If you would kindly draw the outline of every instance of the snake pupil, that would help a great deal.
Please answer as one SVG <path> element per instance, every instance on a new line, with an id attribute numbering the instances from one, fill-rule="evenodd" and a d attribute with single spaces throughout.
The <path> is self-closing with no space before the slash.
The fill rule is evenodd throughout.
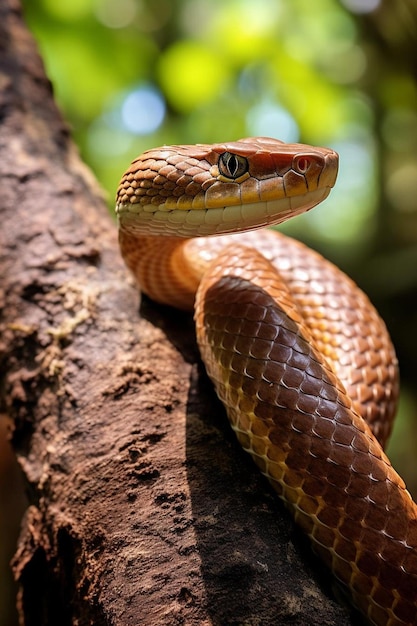
<path id="1" fill-rule="evenodd" d="M 228 152 L 223 152 L 220 156 L 218 165 L 220 173 L 225 177 L 234 179 L 238 178 L 244 174 L 248 171 L 248 162 L 245 157 Z"/>

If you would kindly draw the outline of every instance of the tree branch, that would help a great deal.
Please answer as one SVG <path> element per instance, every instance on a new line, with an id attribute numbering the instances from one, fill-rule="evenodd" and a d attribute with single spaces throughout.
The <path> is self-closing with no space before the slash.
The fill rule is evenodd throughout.
<path id="1" fill-rule="evenodd" d="M 1 277 L 1 402 L 15 423 L 13 444 L 28 485 L 31 504 L 26 513 L 13 568 L 20 585 L 18 604 L 22 624 L 65 625 L 275 624 L 349 624 L 344 611 L 328 598 L 311 575 L 318 565 L 269 488 L 236 443 L 198 361 L 191 318 L 144 301 L 138 314 L 139 296 L 120 259 L 115 228 L 91 174 L 80 161 L 52 97 L 52 91 L 31 38 L 22 21 L 20 8 L 15 0 L 0 0 L 0 83 Z"/>

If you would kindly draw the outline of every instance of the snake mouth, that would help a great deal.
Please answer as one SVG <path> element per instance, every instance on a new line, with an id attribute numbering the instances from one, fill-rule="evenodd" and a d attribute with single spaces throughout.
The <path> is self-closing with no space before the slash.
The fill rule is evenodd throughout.
<path id="1" fill-rule="evenodd" d="M 161 205 L 144 205 L 140 203 L 117 203 L 116 210 L 120 227 L 127 232 L 185 238 L 190 237 L 216 235 L 253 230 L 263 227 L 279 224 L 290 218 L 308 211 L 321 202 L 329 195 L 332 186 L 325 186 L 318 189 L 302 194 L 280 198 L 275 200 L 261 201 L 217 208 L 197 209 L 168 209 Z"/>

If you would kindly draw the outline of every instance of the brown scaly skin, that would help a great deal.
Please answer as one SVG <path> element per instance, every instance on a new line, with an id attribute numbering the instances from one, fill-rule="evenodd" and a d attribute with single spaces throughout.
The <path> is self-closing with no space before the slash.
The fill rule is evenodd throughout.
<path id="1" fill-rule="evenodd" d="M 157 300 L 184 308 L 192 307 L 197 287 L 195 314 L 198 343 L 208 372 L 224 405 L 238 438 L 293 513 L 295 519 L 311 539 L 313 548 L 330 568 L 371 624 L 386 626 L 417 624 L 417 508 L 368 425 L 384 444 L 390 431 L 398 393 L 397 361 L 386 328 L 364 294 L 341 271 L 304 246 L 271 230 L 210 238 L 180 239 L 141 233 L 134 216 L 120 213 L 120 238 L 122 254 L 144 291 Z M 315 184 L 330 187 L 336 175 L 332 152 L 293 144 L 278 144 L 272 140 L 260 139 L 209 146 L 165 148 L 152 151 L 156 169 L 177 150 L 177 164 L 192 157 L 201 163 L 201 170 L 213 173 L 219 168 L 222 151 L 243 153 L 250 164 L 253 152 L 255 164 L 249 175 L 262 176 L 260 163 L 264 164 L 270 192 L 272 175 L 267 165 L 274 161 L 277 193 L 300 193 L 303 201 L 295 200 L 296 213 L 312 207 L 303 195 L 303 185 L 310 189 L 315 185 L 308 180 L 308 164 L 312 161 Z M 131 165 L 119 189 L 118 206 L 136 201 L 138 189 L 149 189 L 150 175 L 142 176 L 141 164 L 148 159 L 146 153 Z M 295 170 L 294 187 L 282 180 Z M 268 158 L 267 147 L 283 154 Z M 215 185 L 225 182 L 227 195 L 231 183 L 217 178 Z M 286 163 L 284 170 L 277 172 L 277 163 Z M 299 182 L 300 162 L 304 178 L 304 183 Z M 182 167 L 180 177 L 188 168 Z"/>
<path id="2" fill-rule="evenodd" d="M 323 168 L 323 161 L 333 159 L 335 155 L 333 150 L 308 146 L 301 144 L 286 144 L 282 142 L 265 138 L 250 139 L 209 145 L 169 146 L 148 150 L 134 160 L 123 176 L 117 192 L 117 201 L 122 204 L 133 203 L 158 205 L 163 203 L 170 209 L 192 205 L 195 209 L 223 207 L 225 195 L 229 204 L 238 204 L 275 198 L 280 191 L 284 195 L 303 194 L 327 183 L 331 187 L 334 181 L 338 166 Z M 250 169 L 237 178 L 229 179 L 219 172 L 219 156 L 226 152 L 230 152 L 250 159 Z M 309 156 L 309 169 L 305 171 L 304 156 Z M 294 168 L 294 156 L 297 162 Z"/>

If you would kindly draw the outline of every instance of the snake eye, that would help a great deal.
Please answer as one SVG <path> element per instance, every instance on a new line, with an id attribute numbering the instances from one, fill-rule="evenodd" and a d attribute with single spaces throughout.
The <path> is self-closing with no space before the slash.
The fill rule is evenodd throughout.
<path id="1" fill-rule="evenodd" d="M 248 170 L 248 162 L 245 157 L 228 152 L 223 152 L 220 156 L 218 164 L 220 174 L 228 178 L 236 179 L 245 174 Z"/>

